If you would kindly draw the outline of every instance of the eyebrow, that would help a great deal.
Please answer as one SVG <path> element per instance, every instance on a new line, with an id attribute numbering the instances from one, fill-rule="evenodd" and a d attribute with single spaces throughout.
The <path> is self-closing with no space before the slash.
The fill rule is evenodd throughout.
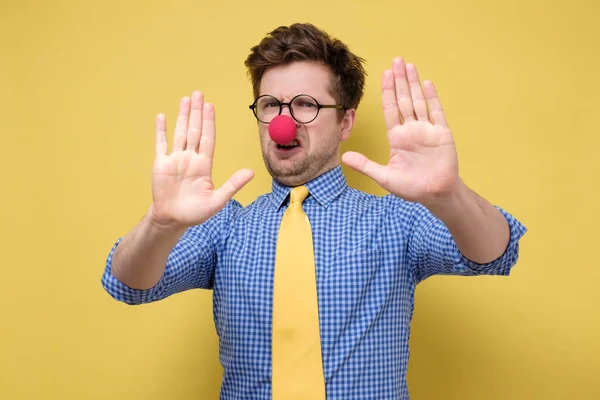
<path id="1" fill-rule="evenodd" d="M 302 95 L 307 95 L 312 97 L 320 103 L 324 101 L 329 101 L 327 100 L 321 100 L 316 97 L 318 96 L 305 92 L 299 92 L 289 97 L 288 96 L 288 101 L 297 96 Z M 258 97 L 267 95 L 275 98 L 281 102 L 284 102 L 281 97 L 268 93 L 262 93 L 264 94 L 259 94 L 259 96 Z M 331 95 L 332 99 L 331 101 L 336 101 L 334 96 L 329 93 Z"/>

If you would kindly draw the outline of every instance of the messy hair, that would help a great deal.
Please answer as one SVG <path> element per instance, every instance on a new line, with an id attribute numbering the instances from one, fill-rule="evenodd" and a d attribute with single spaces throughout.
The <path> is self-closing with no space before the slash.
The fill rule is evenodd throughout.
<path id="1" fill-rule="evenodd" d="M 352 53 L 347 46 L 339 40 L 331 37 L 324 31 L 311 24 L 303 24 L 297 23 L 290 26 L 280 26 L 265 36 L 258 45 L 251 48 L 251 52 L 245 62 L 253 86 L 254 98 L 258 97 L 261 80 L 264 73 L 269 67 L 290 63 L 296 61 L 314 61 L 319 62 L 329 67 L 334 75 L 331 84 L 332 94 L 338 103 L 343 105 L 346 109 L 357 108 L 363 95 L 366 73 L 363 64 L 365 60 Z"/>

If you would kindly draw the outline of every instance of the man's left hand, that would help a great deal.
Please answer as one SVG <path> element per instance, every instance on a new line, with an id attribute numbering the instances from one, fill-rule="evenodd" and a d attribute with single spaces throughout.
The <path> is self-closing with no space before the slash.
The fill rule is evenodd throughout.
<path id="1" fill-rule="evenodd" d="M 403 58 L 394 58 L 392 70 L 384 71 L 382 79 L 382 97 L 384 116 L 390 148 L 390 158 L 387 165 L 381 165 L 356 152 L 348 152 L 343 155 L 342 162 L 373 179 L 389 192 L 408 201 L 420 202 L 428 207 L 434 207 L 460 190 L 463 183 L 459 177 L 457 152 L 452 134 L 447 124 L 444 112 L 432 81 L 425 81 L 422 88 L 416 68 L 412 63 L 405 64 Z"/>

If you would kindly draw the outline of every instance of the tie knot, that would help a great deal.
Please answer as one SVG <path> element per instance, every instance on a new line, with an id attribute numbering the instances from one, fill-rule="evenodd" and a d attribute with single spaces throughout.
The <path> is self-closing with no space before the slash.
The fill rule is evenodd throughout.
<path id="1" fill-rule="evenodd" d="M 298 186 L 300 187 L 295 187 L 291 190 L 290 197 L 290 203 L 294 203 L 296 202 L 301 203 L 305 200 L 309 193 L 308 189 L 304 186 Z"/>

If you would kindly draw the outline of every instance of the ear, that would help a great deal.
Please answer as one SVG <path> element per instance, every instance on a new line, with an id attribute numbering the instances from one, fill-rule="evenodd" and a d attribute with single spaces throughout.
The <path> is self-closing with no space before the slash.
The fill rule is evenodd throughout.
<path id="1" fill-rule="evenodd" d="M 356 116 L 356 109 L 350 109 L 345 112 L 344 118 L 341 123 L 342 127 L 340 134 L 340 141 L 344 141 L 348 139 L 350 135 L 354 125 Z"/>

